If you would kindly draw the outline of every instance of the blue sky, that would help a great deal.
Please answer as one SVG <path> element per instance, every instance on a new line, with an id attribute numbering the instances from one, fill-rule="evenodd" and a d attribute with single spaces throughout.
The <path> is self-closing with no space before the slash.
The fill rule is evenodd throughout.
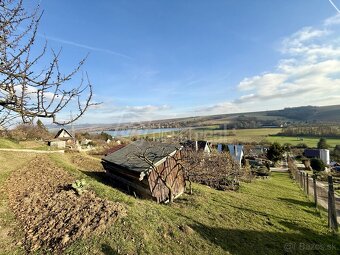
<path id="1" fill-rule="evenodd" d="M 48 38 L 49 46 L 57 49 L 62 47 L 61 64 L 65 70 L 72 68 L 84 55 L 90 54 L 83 69 L 87 71 L 94 86 L 94 100 L 103 104 L 90 110 L 78 123 L 110 123 L 225 113 L 266 110 L 303 105 L 321 105 L 340 104 L 340 18 L 337 11 L 328 0 L 253 0 L 179 0 L 175 1 L 157 0 L 99 0 L 95 1 L 83 0 L 41 0 L 41 7 L 44 11 L 37 42 L 38 47 L 44 43 L 43 37 Z M 340 6 L 340 0 L 332 0 L 336 6 Z"/>

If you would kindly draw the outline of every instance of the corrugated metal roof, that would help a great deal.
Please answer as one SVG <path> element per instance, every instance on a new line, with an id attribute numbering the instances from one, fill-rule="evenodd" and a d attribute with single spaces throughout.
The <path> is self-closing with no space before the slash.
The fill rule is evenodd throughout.
<path id="1" fill-rule="evenodd" d="M 110 154 L 103 158 L 103 160 L 123 167 L 136 172 L 142 172 L 150 168 L 150 166 L 145 160 L 138 157 L 144 154 L 155 165 L 160 161 L 165 158 L 172 153 L 179 149 L 180 149 L 180 145 L 167 144 L 156 142 L 151 142 L 143 140 L 139 140 L 132 143 Z"/>

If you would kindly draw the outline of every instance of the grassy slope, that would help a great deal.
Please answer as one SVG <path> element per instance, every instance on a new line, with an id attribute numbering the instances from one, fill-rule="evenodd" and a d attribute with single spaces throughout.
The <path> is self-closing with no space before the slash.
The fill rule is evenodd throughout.
<path id="1" fill-rule="evenodd" d="M 0 138 L 0 148 L 15 149 L 26 149 L 45 150 L 54 150 L 57 148 L 52 148 L 48 146 L 47 145 L 45 142 L 41 141 L 32 141 L 34 140 L 16 142 L 9 139 L 4 138 Z"/>
<path id="2" fill-rule="evenodd" d="M 15 142 L 8 139 L 2 138 L 0 138 L 0 148 L 4 148 L 19 149 L 23 147 L 18 143 Z"/>
<path id="3" fill-rule="evenodd" d="M 115 201 L 119 201 L 125 204 L 128 210 L 128 216 L 113 226 L 105 235 L 86 240 L 81 240 L 72 245 L 68 250 L 71 254 L 118 254 L 153 254 L 284 254 L 284 243 L 292 243 L 335 244 L 339 252 L 340 246 L 339 237 L 330 235 L 327 229 L 326 212 L 316 212 L 312 204 L 285 173 L 274 173 L 272 178 L 265 180 L 259 180 L 250 184 L 244 184 L 239 192 L 223 192 L 214 190 L 201 185 L 194 185 L 194 195 L 184 195 L 172 205 L 160 205 L 150 201 L 136 199 L 100 182 L 102 176 L 93 174 L 81 172 L 67 160 L 68 155 L 51 155 L 52 159 L 79 178 L 86 178 L 90 185 L 100 196 Z M 190 234 L 185 233 L 178 228 L 183 225 L 189 226 L 195 231 Z M 315 254 L 336 254 L 337 250 L 327 250 L 325 251 L 315 252 Z M 305 250 L 295 249 L 293 254 L 306 254 Z"/>

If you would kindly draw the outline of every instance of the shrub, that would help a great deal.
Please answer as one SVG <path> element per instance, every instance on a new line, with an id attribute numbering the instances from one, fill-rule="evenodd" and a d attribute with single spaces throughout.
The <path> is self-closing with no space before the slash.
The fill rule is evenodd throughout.
<path id="1" fill-rule="evenodd" d="M 311 159 L 310 162 L 310 164 L 313 170 L 317 172 L 322 171 L 326 170 L 325 169 L 325 165 L 322 160 L 318 159 Z"/>
<path id="2" fill-rule="evenodd" d="M 284 148 L 279 144 L 280 143 L 274 142 L 269 148 L 267 152 L 267 155 L 268 159 L 274 162 L 276 162 L 283 159 Z"/>

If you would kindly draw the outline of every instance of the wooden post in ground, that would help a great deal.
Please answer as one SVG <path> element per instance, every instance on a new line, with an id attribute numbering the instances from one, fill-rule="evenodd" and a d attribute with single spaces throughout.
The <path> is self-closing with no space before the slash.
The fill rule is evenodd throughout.
<path id="1" fill-rule="evenodd" d="M 304 171 L 302 175 L 303 179 L 303 187 L 304 193 L 306 189 L 306 185 L 304 184 L 306 184 L 305 177 L 305 173 Z"/>
<path id="2" fill-rule="evenodd" d="M 306 185 L 307 183 L 306 190 L 308 196 L 309 194 L 309 175 L 307 172 L 306 177 Z"/>
<path id="3" fill-rule="evenodd" d="M 338 227 L 336 211 L 335 203 L 334 190 L 333 183 L 333 179 L 331 175 L 329 175 L 328 178 L 328 222 L 329 228 L 333 231 L 337 232 L 338 231 Z"/>
<path id="4" fill-rule="evenodd" d="M 302 172 L 300 172 L 300 187 L 304 186 L 303 185 L 303 181 Z"/>
<path id="5" fill-rule="evenodd" d="M 313 184 L 314 196 L 315 206 L 317 209 L 317 194 L 316 181 L 316 177 L 317 176 L 313 175 Z"/>

